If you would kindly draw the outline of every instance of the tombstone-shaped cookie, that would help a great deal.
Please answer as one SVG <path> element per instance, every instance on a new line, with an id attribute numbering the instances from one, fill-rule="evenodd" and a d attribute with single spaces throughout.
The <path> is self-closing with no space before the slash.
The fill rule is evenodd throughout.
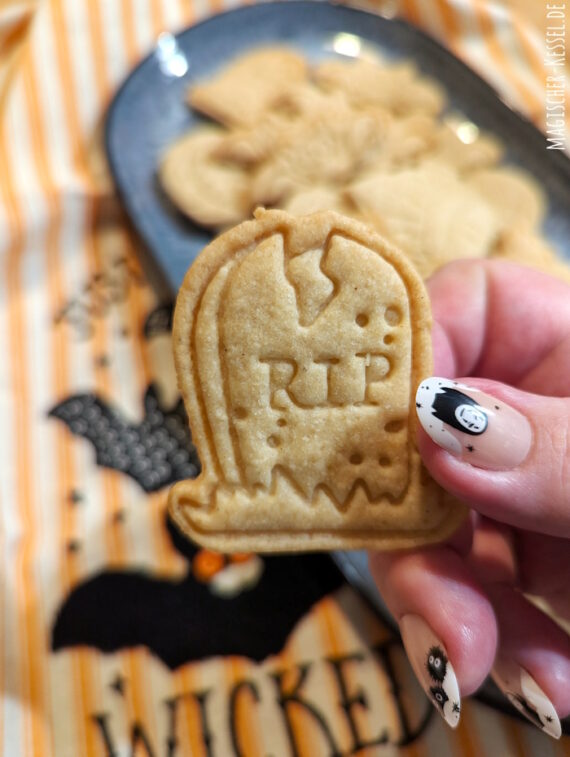
<path id="1" fill-rule="evenodd" d="M 202 465 L 200 478 L 176 483 L 170 494 L 170 510 L 177 524 L 195 541 L 221 551 L 290 551 L 320 549 L 397 548 L 440 540 L 456 528 L 465 511 L 427 475 L 416 449 L 414 395 L 420 380 L 431 373 L 430 309 L 423 283 L 404 257 L 365 226 L 329 211 L 297 218 L 280 211 L 258 211 L 254 220 L 245 222 L 216 239 L 203 251 L 187 273 L 177 300 L 174 322 L 174 346 L 178 378 Z"/>

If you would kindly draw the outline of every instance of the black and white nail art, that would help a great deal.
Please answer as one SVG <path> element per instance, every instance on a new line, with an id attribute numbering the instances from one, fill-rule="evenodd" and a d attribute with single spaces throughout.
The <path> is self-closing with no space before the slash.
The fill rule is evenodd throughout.
<path id="1" fill-rule="evenodd" d="M 438 646 L 434 646 L 429 649 L 426 664 L 427 671 L 432 683 L 429 690 L 435 705 L 439 708 L 446 721 L 453 727 L 458 723 L 460 716 L 459 692 L 456 678 L 448 659 L 442 648 Z"/>
<path id="2" fill-rule="evenodd" d="M 476 467 L 498 470 L 506 470 L 517 466 L 526 458 L 531 448 L 533 436 L 531 426 L 524 414 L 500 400 L 474 387 L 449 379 L 437 377 L 428 377 L 421 382 L 416 393 L 416 410 L 421 425 L 435 443 L 453 455 Z"/>
<path id="3" fill-rule="evenodd" d="M 532 723 L 541 730 L 556 739 L 561 737 L 561 726 L 559 718 L 551 702 L 545 693 L 527 671 L 522 668 L 518 668 L 518 675 L 515 666 L 507 666 L 499 664 L 495 666 L 493 677 L 495 681 L 503 691 L 513 706 Z"/>
<path id="4" fill-rule="evenodd" d="M 542 722 L 539 713 L 536 708 L 529 703 L 524 697 L 519 694 L 512 692 L 506 692 L 506 696 L 514 707 L 530 721 L 539 728 L 543 729 L 544 724 Z"/>
<path id="5" fill-rule="evenodd" d="M 461 454 L 464 445 L 467 448 L 473 444 L 462 445 L 462 443 L 452 431 L 454 429 L 475 438 L 484 433 L 488 426 L 489 420 L 488 412 L 465 392 L 474 392 L 469 387 L 448 379 L 434 377 L 421 382 L 416 395 L 416 407 L 418 416 L 422 425 L 427 432 L 440 446 L 457 455 Z"/>
<path id="6" fill-rule="evenodd" d="M 418 680 L 444 720 L 453 728 L 457 727 L 461 714 L 459 685 L 444 645 L 434 631 L 421 616 L 411 613 L 403 616 L 400 620 L 400 629 L 407 654 Z"/>

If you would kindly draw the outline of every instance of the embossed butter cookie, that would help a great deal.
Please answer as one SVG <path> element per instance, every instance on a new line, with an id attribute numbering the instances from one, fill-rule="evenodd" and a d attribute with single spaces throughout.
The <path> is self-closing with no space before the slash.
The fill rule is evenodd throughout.
<path id="1" fill-rule="evenodd" d="M 202 466 L 200 478 L 177 483 L 170 492 L 171 515 L 182 530 L 198 543 L 223 552 L 245 551 L 274 552 L 322 549 L 402 548 L 443 539 L 455 529 L 464 516 L 464 508 L 444 492 L 423 470 L 415 444 L 415 391 L 421 379 L 431 373 L 430 311 L 426 292 L 419 277 L 405 257 L 362 224 L 329 211 L 296 218 L 278 210 L 256 212 L 255 217 L 220 236 L 205 249 L 187 273 L 178 297 L 174 321 L 174 344 L 177 373 Z"/>
<path id="2" fill-rule="evenodd" d="M 248 178 L 246 170 L 241 166 L 217 159 L 217 152 L 226 140 L 225 132 L 217 127 L 207 126 L 192 131 L 182 137 L 169 148 L 164 156 L 159 169 L 159 179 L 163 189 L 180 211 L 197 223 L 211 227 L 218 227 L 232 225 L 242 220 L 247 211 L 247 198 Z"/>
<path id="3" fill-rule="evenodd" d="M 435 116 L 443 109 L 446 99 L 443 89 L 432 79 L 422 77 L 416 67 L 410 62 L 406 61 L 388 65 L 381 65 L 365 59 L 349 60 L 351 61 L 333 59 L 325 61 L 315 66 L 312 73 L 315 83 L 326 91 L 343 91 L 355 107 L 359 108 L 372 105 L 384 107 L 396 115 L 403 116 L 413 113 L 424 113 Z"/>
<path id="4" fill-rule="evenodd" d="M 479 193 L 462 182 L 452 169 L 438 163 L 426 163 L 417 167 L 407 168 L 388 174 L 382 171 L 370 174 L 351 185 L 346 193 L 361 214 L 370 224 L 394 243 L 408 256 L 422 277 L 426 278 L 443 265 L 458 258 L 481 258 L 487 255 L 495 242 L 501 226 L 499 218 L 493 209 Z"/>
<path id="5" fill-rule="evenodd" d="M 286 86 L 293 86 L 307 79 L 307 63 L 303 56 L 291 49 L 284 47 L 262 47 L 237 57 L 210 80 L 192 87 L 188 96 L 190 105 L 198 111 L 227 126 L 252 126 L 260 117 L 282 94 Z"/>

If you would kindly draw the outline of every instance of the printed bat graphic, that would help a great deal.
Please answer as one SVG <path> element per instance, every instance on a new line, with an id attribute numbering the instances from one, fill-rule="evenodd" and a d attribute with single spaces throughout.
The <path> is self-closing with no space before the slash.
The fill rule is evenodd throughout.
<path id="1" fill-rule="evenodd" d="M 76 587 L 64 601 L 57 614 L 52 633 L 52 650 L 85 645 L 107 653 L 144 644 L 172 670 L 186 663 L 218 655 L 240 655 L 258 662 L 282 650 L 291 631 L 316 602 L 342 585 L 343 579 L 329 557 L 317 553 L 283 557 L 264 557 L 264 571 L 256 587 L 230 597 L 213 594 L 205 583 L 196 580 L 190 568 L 182 579 L 169 579 L 139 570 L 106 570 Z M 167 529 L 174 546 L 190 563 L 198 550 L 180 534 L 168 520 Z"/>
<path id="2" fill-rule="evenodd" d="M 200 470 L 200 464 L 192 441 L 185 410 L 181 398 L 170 410 L 161 406 L 155 385 L 151 384 L 147 389 L 143 399 L 144 417 L 139 425 L 127 422 L 121 415 L 119 411 L 95 394 L 88 393 L 71 396 L 49 410 L 49 416 L 63 421 L 74 435 L 87 439 L 94 446 L 97 465 L 120 471 L 136 480 L 145 492 L 154 492 L 181 479 L 196 477 Z"/>

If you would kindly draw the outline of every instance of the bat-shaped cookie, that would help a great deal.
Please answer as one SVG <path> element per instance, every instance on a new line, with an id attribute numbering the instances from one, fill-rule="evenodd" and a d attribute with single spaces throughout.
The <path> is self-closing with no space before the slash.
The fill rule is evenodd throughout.
<path id="1" fill-rule="evenodd" d="M 194 477 L 199 474 L 200 464 L 191 437 L 182 399 L 169 409 L 162 407 L 155 386 L 150 384 L 143 398 L 144 418 L 140 424 L 133 424 L 126 421 L 119 411 L 95 394 L 88 393 L 71 396 L 49 410 L 49 416 L 62 420 L 73 434 L 87 439 L 94 446 L 97 465 L 120 471 L 134 478 L 146 492 L 153 492 L 181 479 Z"/>

